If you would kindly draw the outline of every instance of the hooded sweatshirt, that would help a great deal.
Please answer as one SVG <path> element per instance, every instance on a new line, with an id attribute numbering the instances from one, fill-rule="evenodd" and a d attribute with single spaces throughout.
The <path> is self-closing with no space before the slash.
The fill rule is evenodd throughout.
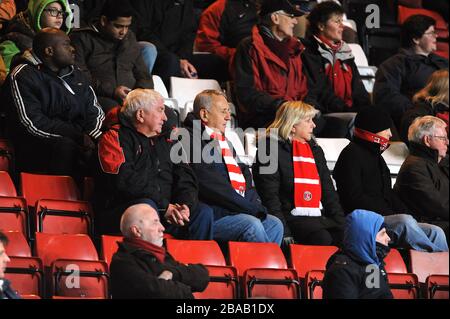
<path id="1" fill-rule="evenodd" d="M 32 44 L 34 37 L 42 28 L 40 21 L 44 10 L 50 3 L 58 2 L 62 5 L 63 9 L 68 15 L 72 14 L 67 0 L 30 0 L 28 4 L 28 9 L 17 14 L 10 24 L 7 31 L 0 44 L 0 55 L 2 55 L 6 68 L 6 72 L 9 73 L 11 64 L 14 56 L 27 50 L 32 48 Z M 64 32 L 69 33 L 71 29 L 71 24 L 65 21 L 70 20 L 70 16 L 67 20 L 65 19 L 61 28 Z"/>

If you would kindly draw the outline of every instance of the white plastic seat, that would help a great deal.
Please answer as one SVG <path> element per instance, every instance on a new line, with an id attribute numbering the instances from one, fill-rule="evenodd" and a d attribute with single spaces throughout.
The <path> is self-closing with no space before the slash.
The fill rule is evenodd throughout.
<path id="1" fill-rule="evenodd" d="M 164 99 L 166 105 L 174 109 L 179 113 L 179 109 L 177 100 L 173 98 L 169 98 L 169 94 L 161 78 L 157 75 L 152 75 L 152 77 L 154 85 L 154 90 L 161 94 Z"/>
<path id="2" fill-rule="evenodd" d="M 342 138 L 316 138 L 318 145 L 323 149 L 329 170 L 332 172 L 338 159 L 341 152 L 350 142 L 348 139 Z"/>
<path id="3" fill-rule="evenodd" d="M 368 60 L 362 48 L 359 44 L 353 43 L 349 43 L 349 45 L 355 58 L 355 63 L 358 69 L 359 74 L 362 78 L 364 86 L 369 93 L 373 93 L 373 88 L 375 81 L 375 75 L 377 68 L 373 66 L 369 66 Z"/>
<path id="4" fill-rule="evenodd" d="M 407 156 L 408 156 L 409 152 L 408 148 L 406 144 L 402 142 L 391 142 L 390 146 L 387 150 L 382 153 L 382 155 L 388 166 L 391 174 L 395 175 L 399 173 L 400 168 Z"/>

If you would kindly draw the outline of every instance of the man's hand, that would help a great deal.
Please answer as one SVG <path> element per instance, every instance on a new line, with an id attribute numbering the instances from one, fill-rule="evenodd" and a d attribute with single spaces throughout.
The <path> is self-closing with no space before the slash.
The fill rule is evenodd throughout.
<path id="1" fill-rule="evenodd" d="M 164 216 L 168 223 L 179 226 L 184 226 L 185 222 L 189 222 L 189 209 L 186 205 L 170 204 L 169 204 L 168 208 Z"/>
<path id="2" fill-rule="evenodd" d="M 197 79 L 198 77 L 197 71 L 195 68 L 188 60 L 184 59 L 180 59 L 180 66 L 181 72 L 183 75 L 185 77 L 193 79 Z"/>
<path id="3" fill-rule="evenodd" d="M 118 86 L 114 91 L 114 98 L 117 99 L 124 100 L 129 92 L 131 91 L 131 89 L 125 86 Z"/>
<path id="4" fill-rule="evenodd" d="M 157 277 L 160 279 L 168 280 L 172 280 L 173 276 L 172 272 L 168 271 L 169 270 L 165 270 Z"/>

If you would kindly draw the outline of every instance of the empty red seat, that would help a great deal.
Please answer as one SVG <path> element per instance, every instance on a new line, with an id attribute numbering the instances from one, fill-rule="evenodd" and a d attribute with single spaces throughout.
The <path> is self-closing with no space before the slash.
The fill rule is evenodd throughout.
<path id="1" fill-rule="evenodd" d="M 385 264 L 385 269 L 387 273 L 408 273 L 406 265 L 400 253 L 397 249 L 392 248 L 389 253 L 385 258 L 384 260 Z"/>
<path id="2" fill-rule="evenodd" d="M 216 241 L 187 240 L 167 239 L 166 242 L 166 246 L 169 253 L 178 261 L 184 263 L 200 263 L 205 265 L 226 266 L 225 259 L 219 246 Z"/>
<path id="3" fill-rule="evenodd" d="M 117 251 L 118 247 L 117 243 L 122 241 L 123 240 L 123 236 L 102 235 L 101 237 L 101 241 L 102 249 L 101 254 L 102 260 L 103 260 L 107 263 L 108 267 L 111 263 L 112 257 L 116 251 Z"/>
<path id="4" fill-rule="evenodd" d="M 0 196 L 0 230 L 5 231 L 19 231 L 23 233 L 28 236 L 29 235 L 28 228 L 28 211 L 27 204 L 24 198 L 16 197 L 4 197 Z"/>
<path id="5" fill-rule="evenodd" d="M 306 289 L 306 298 L 309 299 L 321 299 L 323 298 L 323 294 L 322 283 L 324 278 L 325 272 L 324 270 L 311 270 L 306 273 L 305 283 Z"/>
<path id="6" fill-rule="evenodd" d="M 413 274 L 403 273 L 388 273 L 388 278 L 389 286 L 394 297 L 394 299 L 419 299 L 419 291 L 420 289 L 418 280 L 417 275 Z"/>
<path id="7" fill-rule="evenodd" d="M 422 252 L 414 250 L 410 250 L 410 257 L 411 269 L 412 273 L 417 275 L 420 283 L 425 283 L 428 276 L 433 275 L 449 275 L 449 252 L 436 252 L 434 253 Z"/>
<path id="8" fill-rule="evenodd" d="M 7 248 L 7 252 L 9 256 L 22 257 L 30 257 L 32 256 L 30 247 L 25 236 L 23 232 L 17 231 L 8 231 L 10 232 L 5 232 L 5 234 L 8 238 L 9 242 Z"/>
<path id="9" fill-rule="evenodd" d="M 17 290 L 21 297 L 27 299 L 36 299 L 44 296 L 43 277 L 44 279 L 43 266 L 42 262 L 39 258 L 27 257 L 10 257 L 10 261 L 7 266 L 5 273 L 5 278 L 11 281 L 13 289 Z"/>
<path id="10" fill-rule="evenodd" d="M 427 292 L 426 297 L 429 299 L 449 299 L 449 275 L 431 275 L 427 277 L 426 282 Z"/>
<path id="11" fill-rule="evenodd" d="M 8 172 L 0 170 L 0 196 L 3 196 L 16 197 L 17 195 L 16 189 L 12 180 Z"/>

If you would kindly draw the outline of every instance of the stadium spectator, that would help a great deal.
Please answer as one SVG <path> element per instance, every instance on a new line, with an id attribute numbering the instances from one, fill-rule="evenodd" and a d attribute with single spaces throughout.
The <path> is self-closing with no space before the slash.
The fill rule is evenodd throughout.
<path id="1" fill-rule="evenodd" d="M 86 164 L 95 147 L 94 140 L 99 137 L 104 114 L 98 104 L 94 91 L 80 70 L 73 66 L 75 54 L 69 38 L 63 31 L 53 28 L 45 28 L 36 35 L 33 41 L 33 55 L 36 61 L 40 61 L 39 65 L 27 64 L 20 64 L 11 73 L 6 81 L 2 99 L 7 107 L 7 132 L 15 147 L 16 168 L 19 173 L 25 171 L 61 175 L 83 176 L 85 172 L 80 162 Z"/>
<path id="2" fill-rule="evenodd" d="M 16 12 L 16 8 L 14 0 L 0 0 L 0 33 L 3 28 L 3 24 L 7 21 L 9 21 L 15 16 Z"/>
<path id="3" fill-rule="evenodd" d="M 101 136 L 98 147 L 98 157 L 100 168 L 96 183 L 96 192 L 95 197 L 97 234 L 118 233 L 120 216 L 127 207 L 134 203 L 148 203 L 159 211 L 161 219 L 169 232 L 178 237 L 188 235 L 184 232 L 188 231 L 190 239 L 212 239 L 212 231 L 213 213 L 210 208 L 198 202 L 198 190 L 197 181 L 192 170 L 187 164 L 182 163 L 176 164 L 171 161 L 171 149 L 174 144 L 165 134 L 161 134 L 163 125 L 166 120 L 164 101 L 161 95 L 155 91 L 147 89 L 135 89 L 127 95 L 123 106 L 118 116 L 119 124 L 113 126 Z"/>
<path id="4" fill-rule="evenodd" d="M 224 60 L 229 62 L 233 56 L 237 46 L 241 40 L 249 36 L 254 25 L 256 25 L 258 17 L 257 14 L 256 0 L 217 0 L 202 13 L 194 45 L 197 51 L 208 52 L 219 56 Z"/>
<path id="5" fill-rule="evenodd" d="M 203 265 L 197 264 L 184 265 L 178 262 L 169 254 L 163 246 L 163 234 L 164 228 L 155 209 L 147 204 L 136 204 L 126 209 L 120 221 L 120 227 L 124 240 L 119 244 L 119 249 L 113 256 L 111 264 L 111 281 L 112 295 L 114 299 L 194 299 L 192 292 L 203 291 L 209 283 L 208 271 Z"/>
<path id="6" fill-rule="evenodd" d="M 282 220 L 284 224 L 285 234 L 285 242 L 292 241 L 292 237 L 297 243 L 313 245 L 340 245 L 343 236 L 344 214 L 337 194 L 334 188 L 323 151 L 314 139 L 312 133 L 315 126 L 312 120 L 318 111 L 311 106 L 300 101 L 286 102 L 278 109 L 274 122 L 267 129 L 267 136 L 258 142 L 265 142 L 268 154 L 261 154 L 263 148 L 259 147 L 255 163 L 252 169 L 256 187 L 268 211 Z M 270 129 L 278 129 L 278 134 L 271 133 Z M 271 159 L 267 162 L 263 161 L 267 156 Z"/>
<path id="7" fill-rule="evenodd" d="M 401 36 L 402 48 L 399 53 L 388 59 L 380 65 L 376 74 L 376 79 L 374 89 L 374 102 L 387 110 L 394 121 L 395 126 L 400 130 L 400 122 L 403 115 L 407 110 L 413 107 L 412 96 L 425 86 L 432 73 L 437 70 L 444 69 L 448 69 L 448 60 L 433 53 L 436 50 L 437 34 L 435 30 L 435 20 L 430 17 L 422 15 L 413 15 L 406 20 L 402 26 Z"/>
<path id="8" fill-rule="evenodd" d="M 373 106 L 360 110 L 355 120 L 354 139 L 340 154 L 333 171 L 333 176 L 336 182 L 337 190 L 344 209 L 347 215 L 356 209 L 363 209 L 376 212 L 384 216 L 389 235 L 395 246 L 406 247 L 421 251 L 429 251 L 433 252 L 448 251 L 448 248 L 443 230 L 437 226 L 418 222 L 410 215 L 410 211 L 404 203 L 392 189 L 389 169 L 381 154 L 389 145 L 389 141 L 392 135 L 390 129 L 392 121 L 388 114 L 381 109 Z"/>
<path id="9" fill-rule="evenodd" d="M 267 209 L 262 205 L 261 200 L 252 184 L 252 176 L 248 166 L 241 162 L 234 152 L 229 142 L 225 136 L 226 127 L 231 118 L 230 108 L 226 98 L 222 92 L 213 90 L 206 90 L 197 95 L 194 102 L 194 111 L 188 115 L 184 123 L 190 133 L 191 166 L 196 174 L 199 184 L 199 200 L 210 206 L 214 212 L 214 239 L 222 242 L 233 241 L 262 242 L 274 242 L 280 245 L 283 237 L 283 226 L 280 220 L 274 216 L 267 213 Z M 201 158 L 196 161 L 196 156 L 193 152 L 201 152 Z M 201 138 L 203 135 L 206 139 Z"/>
<path id="10" fill-rule="evenodd" d="M 76 50 L 76 63 L 91 81 L 100 103 L 106 114 L 113 106 L 121 105 L 127 94 L 133 89 L 137 88 L 152 89 L 154 84 L 143 60 L 140 49 L 134 34 L 129 28 L 132 22 L 133 13 L 128 1 L 109 0 L 105 4 L 99 21 L 83 29 L 75 30 L 71 35 L 72 42 Z"/>
<path id="11" fill-rule="evenodd" d="M 15 65 L 14 60 L 16 58 L 26 51 L 32 48 L 33 39 L 37 32 L 44 28 L 50 27 L 60 29 L 67 33 L 71 30 L 70 21 L 65 19 L 70 14 L 70 9 L 66 0 L 30 0 L 26 11 L 20 12 L 12 19 L 6 31 L 6 35 L 2 39 L 3 43 L 0 43 L 0 54 L 3 57 L 7 73 L 9 73 Z"/>
<path id="12" fill-rule="evenodd" d="M 9 280 L 5 279 L 5 271 L 7 264 L 10 260 L 6 252 L 6 247 L 8 244 L 8 238 L 4 233 L 0 232 L 0 299 L 20 299 L 20 295 L 12 289 L 11 284 Z"/>
<path id="13" fill-rule="evenodd" d="M 322 286 L 324 299 L 394 299 L 388 284 L 387 274 L 384 267 L 384 259 L 388 254 L 390 250 L 388 244 L 390 239 L 386 231 L 386 226 L 383 222 L 384 218 L 380 215 L 370 211 L 360 210 L 356 210 L 346 216 L 346 223 L 344 239 L 342 249 L 329 258 L 327 263 L 326 270 Z"/>
<path id="14" fill-rule="evenodd" d="M 402 118 L 401 127 L 401 134 L 402 140 L 406 143 L 408 143 L 408 131 L 409 127 L 415 118 L 428 115 L 439 117 L 447 123 L 447 132 L 448 134 L 449 116 L 449 74 L 447 69 L 436 71 L 432 74 L 426 86 L 414 95 L 413 99 L 414 107 L 405 112 Z"/>
<path id="15" fill-rule="evenodd" d="M 408 135 L 410 153 L 401 167 L 394 186 L 394 190 L 405 203 L 417 219 L 421 221 L 437 225 L 442 227 L 448 236 L 449 218 L 449 184 L 448 161 L 447 162 L 447 167 L 442 167 L 444 159 L 447 155 L 449 139 L 446 129 L 447 125 L 444 121 L 436 117 L 430 116 L 424 116 L 416 119 L 410 127 Z"/>
<path id="16" fill-rule="evenodd" d="M 131 0 L 131 3 L 137 13 L 137 36 L 139 41 L 146 41 L 150 42 L 156 46 L 158 53 L 152 73 L 159 75 L 165 83 L 166 87 L 170 87 L 170 77 L 174 76 L 192 78 L 211 78 L 221 81 L 226 80 L 227 76 L 227 65 L 222 59 L 215 55 L 193 54 L 194 43 L 197 27 L 194 13 L 193 0 Z"/>

